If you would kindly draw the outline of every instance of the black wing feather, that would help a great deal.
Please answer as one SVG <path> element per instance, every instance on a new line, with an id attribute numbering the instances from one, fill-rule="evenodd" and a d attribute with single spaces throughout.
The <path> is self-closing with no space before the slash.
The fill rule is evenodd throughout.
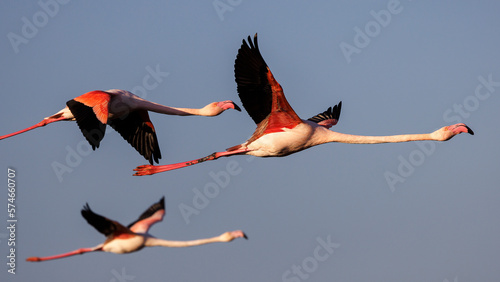
<path id="1" fill-rule="evenodd" d="M 326 111 L 308 119 L 310 121 L 318 123 L 324 120 L 332 119 L 339 120 L 341 110 L 342 102 L 338 102 L 340 103 L 332 108 L 333 107 L 329 107 Z"/>
<path id="2" fill-rule="evenodd" d="M 164 197 L 162 197 L 159 201 L 151 206 L 144 212 L 143 212 L 139 218 L 127 226 L 129 228 L 131 228 L 135 223 L 151 216 L 156 212 L 159 210 L 164 210 L 165 208 Z"/>
<path id="3" fill-rule="evenodd" d="M 113 119 L 108 121 L 108 124 L 113 128 L 146 159 L 152 165 L 154 160 L 157 164 L 161 158 L 161 154 L 156 133 L 154 129 L 145 122 L 144 117 L 149 123 L 149 117 L 147 111 L 134 111 L 131 112 L 123 118 Z"/>
<path id="4" fill-rule="evenodd" d="M 87 203 L 81 211 L 82 216 L 85 218 L 87 222 L 91 225 L 99 232 L 105 235 L 106 236 L 112 235 L 118 228 L 116 225 L 116 223 L 100 215 L 95 213 L 92 211 Z"/>
<path id="5" fill-rule="evenodd" d="M 92 107 L 87 106 L 82 103 L 76 101 L 72 99 L 66 103 L 66 104 L 75 118 L 78 125 L 84 136 L 91 146 L 93 150 L 99 147 L 101 141 L 105 135 L 106 125 L 100 122 L 97 118 L 93 111 Z"/>
<path id="6" fill-rule="evenodd" d="M 267 65 L 259 51 L 257 39 L 257 34 L 255 34 L 253 43 L 250 35 L 248 38 L 248 44 L 244 39 L 238 53 L 235 62 L 235 80 L 237 84 L 237 91 L 244 107 L 256 124 L 258 124 L 270 114 L 272 106 L 272 91 L 267 78 L 267 74 L 268 70 Z"/>

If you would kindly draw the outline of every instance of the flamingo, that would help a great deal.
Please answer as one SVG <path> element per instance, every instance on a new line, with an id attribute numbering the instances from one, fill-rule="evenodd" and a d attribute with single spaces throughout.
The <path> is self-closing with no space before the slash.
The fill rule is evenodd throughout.
<path id="1" fill-rule="evenodd" d="M 44 261 L 62 258 L 91 252 L 100 251 L 122 254 L 138 251 L 145 247 L 161 246 L 164 247 L 187 247 L 219 242 L 229 242 L 237 238 L 247 238 L 246 234 L 240 230 L 226 232 L 218 236 L 210 238 L 187 241 L 174 241 L 159 239 L 150 235 L 148 232 L 152 225 L 163 220 L 165 213 L 164 196 L 158 202 L 152 205 L 135 221 L 126 227 L 121 224 L 93 212 L 87 203 L 81 211 L 82 215 L 90 225 L 91 225 L 98 231 L 107 237 L 105 242 L 94 247 L 88 248 L 81 248 L 70 252 L 52 256 L 44 257 L 30 257 L 25 260 L 32 262 Z"/>
<path id="2" fill-rule="evenodd" d="M 251 155 L 259 157 L 283 157 L 317 145 L 333 142 L 360 144 L 392 143 L 425 140 L 446 141 L 458 134 L 463 133 L 475 134 L 467 125 L 461 123 L 443 127 L 429 134 L 412 134 L 385 136 L 365 136 L 345 134 L 328 130 L 339 121 L 342 102 L 307 120 L 300 119 L 284 96 L 283 89 L 274 77 L 259 51 L 257 39 L 257 34 L 255 34 L 253 43 L 249 35 L 247 43 L 244 39 L 235 61 L 235 79 L 239 96 L 246 111 L 257 125 L 255 132 L 246 142 L 229 148 L 221 152 L 217 152 L 202 158 L 180 163 L 159 166 L 147 165 L 137 166 L 135 176 L 149 175 L 193 165 L 202 162 L 235 155 Z"/>
<path id="3" fill-rule="evenodd" d="M 157 164 L 161 156 L 155 129 L 149 118 L 148 111 L 170 115 L 186 116 L 190 115 L 207 116 L 216 116 L 228 109 L 242 110 L 234 102 L 230 101 L 213 102 L 200 109 L 170 107 L 148 101 L 137 96 L 127 90 L 112 89 L 105 91 L 96 90 L 86 93 L 67 102 L 66 107 L 55 114 L 45 118 L 40 122 L 28 128 L 6 135 L 0 136 L 0 140 L 58 121 L 76 121 L 84 136 L 94 150 L 98 147 L 105 134 L 106 124 L 110 125 L 148 161 L 152 165 L 154 160 Z"/>

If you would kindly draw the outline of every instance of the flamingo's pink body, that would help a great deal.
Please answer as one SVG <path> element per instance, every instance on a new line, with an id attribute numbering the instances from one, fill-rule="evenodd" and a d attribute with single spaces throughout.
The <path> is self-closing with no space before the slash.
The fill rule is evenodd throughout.
<path id="1" fill-rule="evenodd" d="M 170 107 L 151 102 L 143 99 L 126 90 L 113 89 L 105 91 L 93 91 L 86 93 L 67 102 L 67 106 L 55 114 L 45 118 L 39 123 L 27 128 L 4 136 L 0 136 L 0 140 L 58 121 L 76 121 L 85 137 L 94 150 L 99 147 L 100 142 L 104 136 L 106 124 L 110 125 L 142 155 L 152 164 L 153 160 L 158 163 L 161 155 L 154 126 L 149 118 L 148 111 L 164 114 L 185 116 L 189 115 L 210 116 L 215 116 L 230 108 L 240 110 L 238 106 L 231 101 L 213 102 L 200 109 Z"/>
<path id="2" fill-rule="evenodd" d="M 341 109 L 341 102 L 336 106 L 318 115 L 307 120 L 300 119 L 288 103 L 281 87 L 274 77 L 259 51 L 256 34 L 253 41 L 248 36 L 248 44 L 244 39 L 235 62 L 235 78 L 238 88 L 239 96 L 245 109 L 257 125 L 257 128 L 251 137 L 246 142 L 223 151 L 214 153 L 206 157 L 176 164 L 158 166 L 148 165 L 138 166 L 135 170 L 137 176 L 148 175 L 180 168 L 221 157 L 242 154 L 264 157 L 282 157 L 321 144 L 336 142 L 359 144 L 392 143 L 425 140 L 445 141 L 460 133 L 468 133 L 473 134 L 472 130 L 463 123 L 447 126 L 428 134 L 412 134 L 385 136 L 365 136 L 345 134 L 327 130 L 338 122 Z"/>
<path id="3" fill-rule="evenodd" d="M 187 241 L 174 241 L 159 239 L 149 234 L 148 232 L 151 226 L 157 222 L 162 221 L 165 213 L 164 202 L 164 197 L 160 201 L 154 204 L 145 211 L 137 220 L 126 227 L 115 221 L 106 218 L 95 213 L 89 208 L 88 203 L 82 210 L 82 216 L 93 226 L 107 237 L 106 241 L 103 243 L 91 248 L 83 248 L 63 254 L 45 257 L 30 257 L 26 260 L 33 262 L 51 260 L 96 251 L 101 251 L 122 254 L 138 251 L 145 247 L 161 246 L 166 247 L 187 247 L 200 245 L 219 242 L 229 242 L 237 238 L 247 238 L 245 234 L 240 230 L 226 232 L 218 236 L 210 238 Z"/>

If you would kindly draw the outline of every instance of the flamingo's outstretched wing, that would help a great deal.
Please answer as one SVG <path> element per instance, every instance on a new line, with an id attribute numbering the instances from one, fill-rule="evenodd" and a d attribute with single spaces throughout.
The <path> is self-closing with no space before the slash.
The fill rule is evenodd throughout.
<path id="1" fill-rule="evenodd" d="M 274 119 L 268 121 L 269 125 L 265 126 L 273 128 L 284 127 L 293 128 L 300 122 L 300 118 L 296 114 L 288 103 L 283 93 L 282 87 L 274 78 L 269 68 L 263 58 L 258 47 L 257 35 L 256 33 L 253 40 L 248 36 L 248 43 L 244 40 L 238 52 L 235 62 L 235 80 L 237 84 L 237 91 L 244 107 L 257 125 L 261 122 L 272 112 L 283 112 L 287 115 L 275 115 Z"/>
<path id="2" fill-rule="evenodd" d="M 108 117 L 108 105 L 111 98 L 109 94 L 103 91 L 92 91 L 68 101 L 66 104 L 75 118 L 76 121 L 85 138 L 90 144 L 94 150 L 99 147 L 100 143 L 104 136 Z"/>
<path id="3" fill-rule="evenodd" d="M 248 40 L 248 44 L 244 39 L 236 57 L 234 68 L 235 76 L 235 80 L 237 84 L 237 91 L 244 107 L 256 124 L 258 124 L 267 117 L 271 111 L 272 103 L 272 90 L 267 77 L 268 68 L 258 48 L 257 39 L 255 35 L 255 44 L 251 39 L 249 35 Z"/>
<path id="4" fill-rule="evenodd" d="M 131 233 L 129 229 L 125 227 L 121 224 L 115 221 L 109 219 L 93 212 L 87 203 L 81 211 L 82 216 L 86 219 L 89 224 L 93 226 L 96 230 L 108 237 L 112 237 L 117 236 L 124 233 Z"/>
<path id="5" fill-rule="evenodd" d="M 150 227 L 154 224 L 158 222 L 162 221 L 165 213 L 165 209 L 164 196 L 158 202 L 152 205 L 144 212 L 141 215 L 137 220 L 127 226 L 132 232 L 137 233 L 147 233 Z"/>
<path id="6" fill-rule="evenodd" d="M 152 164 L 154 160 L 157 164 L 161 158 L 161 154 L 154 126 L 153 125 L 149 118 L 148 112 L 144 110 L 130 112 L 123 118 L 112 119 L 107 122 L 112 127 L 133 147 Z"/>
<path id="7" fill-rule="evenodd" d="M 329 107 L 326 111 L 308 119 L 310 121 L 317 123 L 322 126 L 329 128 L 337 124 L 338 123 L 341 110 L 342 102 L 339 102 L 339 104 L 334 106 L 333 108 Z"/>

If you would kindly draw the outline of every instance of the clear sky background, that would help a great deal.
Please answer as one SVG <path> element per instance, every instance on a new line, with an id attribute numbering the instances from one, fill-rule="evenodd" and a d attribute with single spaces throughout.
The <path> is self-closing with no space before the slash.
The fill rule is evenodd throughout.
<path id="1" fill-rule="evenodd" d="M 258 32 L 260 50 L 298 115 L 307 119 L 342 100 L 342 115 L 333 130 L 345 133 L 375 135 L 430 132 L 443 126 L 465 121 L 477 134 L 458 136 L 447 142 L 368 145 L 326 144 L 283 158 L 253 158 L 237 156 L 148 177 L 132 177 L 132 169 L 147 162 L 110 127 L 98 150 L 91 152 L 75 122 L 59 122 L 0 142 L 0 252 L 2 281 L 397 281 L 499 281 L 500 250 L 500 195 L 498 110 L 500 106 L 499 5 L 498 1 L 255 1 L 241 0 L 144 2 L 130 1 L 81 2 L 41 0 L 47 7 L 36 1 L 3 1 L 0 5 L 0 83 L 3 92 L 0 107 L 0 134 L 6 134 L 31 125 L 63 108 L 68 100 L 92 90 L 125 89 L 154 102 L 177 107 L 201 107 L 210 102 L 230 99 L 239 104 L 233 70 L 234 60 L 243 38 Z M 149 248 L 130 254 L 92 253 L 49 262 L 25 263 L 28 256 L 49 256 L 101 243 L 105 238 L 84 221 L 79 212 L 87 201 L 95 212 L 128 225 L 161 196 L 166 196 L 166 217 L 149 231 L 157 237 L 174 240 L 187 240 L 215 236 L 229 230 L 243 229 L 250 239 L 183 249 Z M 246 112 L 228 111 L 214 118 L 149 115 L 156 127 L 163 157 L 161 165 L 202 157 L 245 141 L 256 127 Z M 8 274 L 7 168 L 16 169 L 16 275 Z M 211 194 L 205 202 L 195 197 L 197 191 Z M 196 210 L 196 214 L 182 214 L 186 206 Z M 213 176 L 226 174 L 230 177 L 216 182 Z"/>

